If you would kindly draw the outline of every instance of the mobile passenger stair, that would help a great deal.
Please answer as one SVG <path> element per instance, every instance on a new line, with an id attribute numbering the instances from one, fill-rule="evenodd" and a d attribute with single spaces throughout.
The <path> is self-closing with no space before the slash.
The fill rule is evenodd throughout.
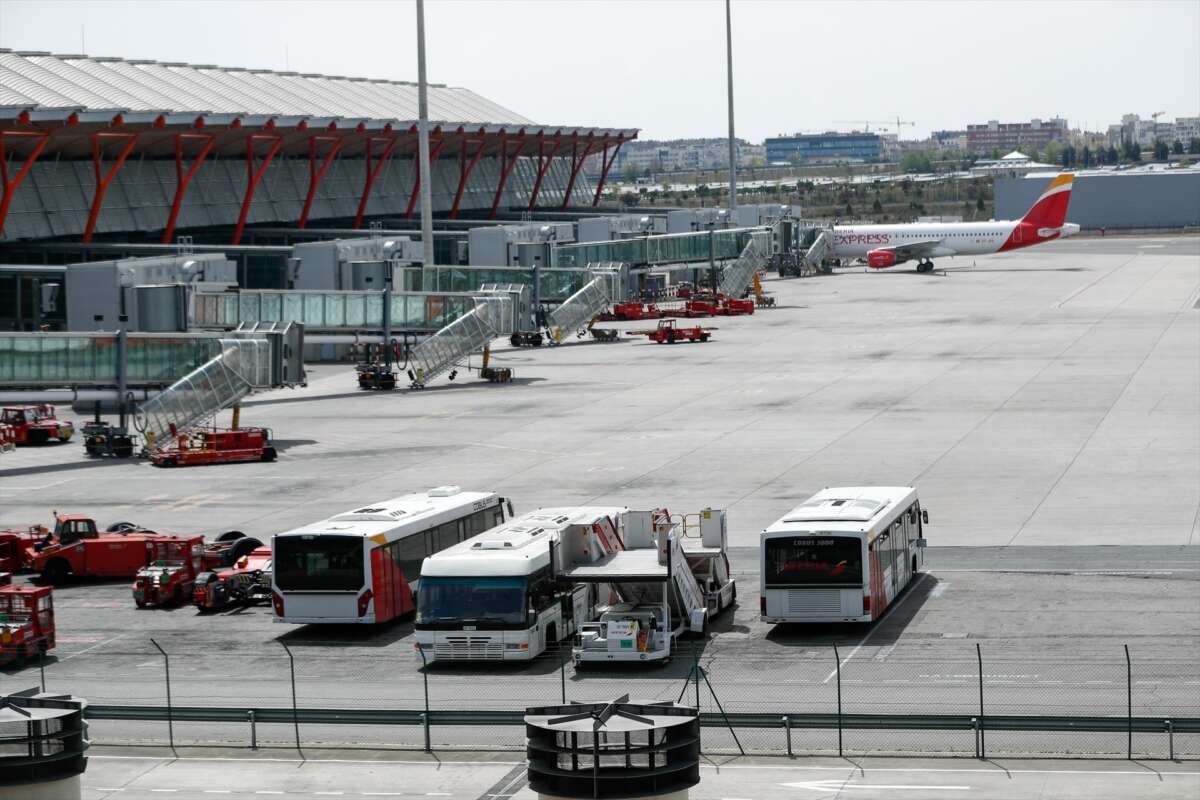
<path id="1" fill-rule="evenodd" d="M 737 259 L 723 270 L 718 287 L 720 293 L 729 298 L 740 299 L 745 296 L 752 284 L 754 275 L 767 265 L 770 252 L 770 233 L 766 231 L 756 231 L 751 236 Z"/>
<path id="2" fill-rule="evenodd" d="M 591 280 L 568 298 L 547 315 L 547 340 L 552 345 L 561 344 L 565 338 L 573 333 L 581 337 L 590 331 L 602 312 L 611 305 L 625 299 L 625 272 L 620 261 L 589 264 L 587 268 L 593 276 Z"/>
<path id="3" fill-rule="evenodd" d="M 173 433 L 185 432 L 211 420 L 221 411 L 238 405 L 241 400 L 256 390 L 304 383 L 304 374 L 301 360 L 303 349 L 303 326 L 293 324 L 259 323 L 248 327 L 243 326 L 219 340 L 220 352 L 149 400 L 139 405 L 134 414 L 134 426 L 143 436 L 147 450 Z"/>
<path id="4" fill-rule="evenodd" d="M 780 277 L 804 277 L 821 273 L 828 273 L 825 263 L 832 249 L 835 238 L 831 227 L 814 226 L 802 230 L 800 242 L 800 254 L 791 254 L 789 258 L 778 257 L 776 265 Z"/>
<path id="5" fill-rule="evenodd" d="M 491 341 L 502 336 L 510 336 L 522 326 L 515 316 L 516 312 L 514 300 L 510 292 L 496 291 L 473 296 L 474 307 L 415 346 L 411 351 L 409 373 L 412 389 L 424 388 L 431 379 L 448 372 L 452 381 L 455 376 L 455 367 L 477 351 L 483 351 L 484 356 L 480 375 L 494 382 L 506 382 L 512 379 L 512 370 L 491 368 L 488 364 Z"/>

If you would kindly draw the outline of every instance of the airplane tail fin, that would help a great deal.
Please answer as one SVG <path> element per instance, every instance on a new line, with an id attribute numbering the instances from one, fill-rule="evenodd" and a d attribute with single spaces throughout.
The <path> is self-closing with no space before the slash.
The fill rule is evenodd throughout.
<path id="1" fill-rule="evenodd" d="M 1056 176 L 1025 215 L 1021 221 L 1040 229 L 1060 229 L 1065 220 L 1069 204 L 1074 178 L 1073 173 L 1063 173 Z"/>

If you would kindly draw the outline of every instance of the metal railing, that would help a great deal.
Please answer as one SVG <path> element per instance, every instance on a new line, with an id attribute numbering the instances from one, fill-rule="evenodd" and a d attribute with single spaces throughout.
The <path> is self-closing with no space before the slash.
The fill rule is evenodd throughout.
<path id="1" fill-rule="evenodd" d="M 634 266 L 652 266 L 676 264 L 707 263 L 711 255 L 716 260 L 735 259 L 742 252 L 753 234 L 765 230 L 762 228 L 737 228 L 712 231 L 706 231 L 649 236 L 605 242 L 556 245 L 553 250 L 554 267 L 581 267 L 588 263 L 607 262 L 621 262 Z"/>
<path id="2" fill-rule="evenodd" d="M 301 322 L 309 331 L 326 330 L 378 330 L 383 328 L 384 291 L 242 290 L 233 292 L 194 295 L 192 326 L 200 328 L 233 329 L 240 325 L 261 322 Z M 432 331 L 440 329 L 474 308 L 471 292 L 392 292 L 391 325 L 394 331 Z"/>
<path id="3" fill-rule="evenodd" d="M 0 385 L 26 388 L 67 386 L 117 386 L 119 369 L 118 335 L 114 332 L 73 333 L 0 333 Z M 168 385 L 212 358 L 222 349 L 217 334 L 190 334 L 128 333 L 126 386 L 132 387 Z"/>
<path id="4" fill-rule="evenodd" d="M 44 663 L 43 686 L 87 698 L 93 740 L 105 743 L 244 743 L 251 746 L 395 746 L 418 749 L 520 749 L 525 745 L 521 717 L 526 707 L 575 699 L 588 701 L 631 690 L 641 697 L 685 702 L 701 710 L 705 751 L 774 754 L 896 754 L 1200 759 L 1200 662 L 1186 654 L 1169 662 L 1106 649 L 1066 659 L 1043 655 L 1013 658 L 1001 650 L 992 658 L 981 646 L 959 643 L 866 646 L 847 654 L 834 646 L 802 646 L 766 657 L 728 643 L 684 641 L 673 663 L 640 671 L 574 670 L 569 646 L 549 651 L 529 665 L 423 665 L 409 648 L 365 653 L 360 644 L 308 646 L 286 654 L 251 642 L 214 655 L 180 644 L 159 650 L 148 644 L 133 652 L 124 638 L 125 652 L 94 651 Z M 36 667 L 0 678 L 25 687 Z M 186 677 L 172 679 L 167 665 L 188 664 Z"/>

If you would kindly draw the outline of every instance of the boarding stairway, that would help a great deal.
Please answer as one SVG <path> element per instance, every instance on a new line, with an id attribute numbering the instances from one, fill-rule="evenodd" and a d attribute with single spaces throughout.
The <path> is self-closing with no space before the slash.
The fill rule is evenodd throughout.
<path id="1" fill-rule="evenodd" d="M 668 534 L 668 546 L 670 555 L 666 559 L 672 591 L 668 592 L 673 618 L 682 621 L 692 630 L 697 632 L 702 631 L 707 613 L 707 603 L 704 593 L 690 567 L 682 546 L 683 531 L 682 527 L 677 527 Z M 660 548 L 660 563 L 666 554 Z"/>
<path id="2" fill-rule="evenodd" d="M 272 344 L 266 338 L 247 337 L 219 339 L 221 348 L 218 354 L 137 408 L 134 417 L 135 428 L 144 435 L 148 448 L 174 431 L 185 431 L 213 417 L 222 410 L 232 407 L 253 391 L 278 385 L 273 379 L 273 361 Z"/>
<path id="3" fill-rule="evenodd" d="M 552 344 L 560 344 L 568 334 L 585 331 L 605 308 L 624 299 L 624 282 L 620 262 L 588 264 L 587 268 L 594 278 L 569 297 L 547 315 L 548 340 Z"/>
<path id="4" fill-rule="evenodd" d="M 770 250 L 770 233 L 766 231 L 756 231 L 750 238 L 735 262 L 724 269 L 719 285 L 719 291 L 726 296 L 741 299 L 750 287 L 755 273 L 766 266 Z"/>
<path id="5" fill-rule="evenodd" d="M 831 229 L 821 229 L 811 245 L 802 258 L 809 268 L 814 271 L 820 271 L 822 263 L 833 245 L 833 233 Z"/>
<path id="6" fill-rule="evenodd" d="M 512 334 L 518 323 L 514 320 L 513 299 L 508 293 L 496 293 L 474 295 L 474 307 L 415 346 L 409 357 L 413 388 L 422 388 L 433 378 L 445 372 L 471 354 L 486 347 L 495 338 Z"/>

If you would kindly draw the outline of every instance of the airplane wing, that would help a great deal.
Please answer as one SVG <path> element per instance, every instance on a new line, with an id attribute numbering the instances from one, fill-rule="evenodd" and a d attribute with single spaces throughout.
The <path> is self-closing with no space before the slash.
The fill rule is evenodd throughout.
<path id="1" fill-rule="evenodd" d="M 876 248 L 880 250 L 890 251 L 895 254 L 897 262 L 907 261 L 916 258 L 924 258 L 932 255 L 936 247 L 943 243 L 943 239 L 929 239 L 924 241 L 910 242 L 896 246 Z"/>

